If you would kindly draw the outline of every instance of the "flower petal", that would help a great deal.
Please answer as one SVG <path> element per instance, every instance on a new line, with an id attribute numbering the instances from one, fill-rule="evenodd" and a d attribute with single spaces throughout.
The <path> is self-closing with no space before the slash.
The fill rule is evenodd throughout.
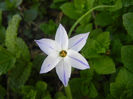
<path id="1" fill-rule="evenodd" d="M 40 73 L 46 73 L 53 69 L 59 62 L 61 59 L 62 58 L 58 57 L 58 55 L 54 53 L 52 53 L 52 55 L 47 56 L 43 63 L 41 68 Z"/>
<path id="2" fill-rule="evenodd" d="M 64 27 L 60 24 L 56 32 L 55 40 L 56 40 L 59 45 L 60 45 L 62 49 L 67 49 L 68 47 L 68 36 L 66 31 Z"/>
<path id="3" fill-rule="evenodd" d="M 69 50 L 68 53 L 69 61 L 72 67 L 83 70 L 85 69 L 89 69 L 90 67 L 86 59 L 79 53 L 75 51 L 71 50 Z"/>
<path id="4" fill-rule="evenodd" d="M 69 79 L 71 75 L 71 68 L 70 64 L 66 62 L 62 59 L 57 65 L 56 67 L 56 71 L 59 78 L 61 80 L 65 87 L 66 86 L 67 86 Z"/>
<path id="5" fill-rule="evenodd" d="M 89 31 L 88 33 L 80 34 L 73 37 L 69 39 L 69 47 L 68 48 L 76 51 L 80 51 L 84 46 L 86 43 L 87 37 L 88 39 Z"/>
<path id="6" fill-rule="evenodd" d="M 48 55 L 52 52 L 57 50 L 56 42 L 54 40 L 48 39 L 41 39 L 39 40 L 35 40 L 35 41 L 43 52 L 44 52 Z"/>

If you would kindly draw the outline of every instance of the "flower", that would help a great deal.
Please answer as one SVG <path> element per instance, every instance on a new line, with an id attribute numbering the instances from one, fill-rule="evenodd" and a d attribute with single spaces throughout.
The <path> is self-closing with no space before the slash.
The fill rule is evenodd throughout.
<path id="1" fill-rule="evenodd" d="M 77 35 L 69 39 L 66 31 L 64 27 L 60 24 L 56 32 L 55 39 L 56 40 L 49 39 L 43 38 L 45 39 L 35 40 L 35 41 L 43 52 L 44 52 L 48 55 L 42 64 L 42 66 L 40 71 L 41 75 L 42 73 L 46 73 L 53 69 L 54 67 L 56 68 L 56 72 L 59 78 L 65 86 L 67 86 L 69 79 L 71 75 L 71 67 L 73 67 L 82 70 L 87 69 L 91 68 L 90 67 L 87 61 L 79 52 L 84 46 L 88 37 L 89 33 L 90 32 L 86 33 Z"/>

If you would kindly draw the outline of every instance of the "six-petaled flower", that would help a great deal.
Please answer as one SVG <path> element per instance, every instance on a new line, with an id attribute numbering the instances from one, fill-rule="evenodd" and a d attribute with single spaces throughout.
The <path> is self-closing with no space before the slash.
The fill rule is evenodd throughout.
<path id="1" fill-rule="evenodd" d="M 79 52 L 84 46 L 88 37 L 89 33 L 79 34 L 69 39 L 68 40 L 68 36 L 66 32 L 66 31 L 62 25 L 60 24 L 56 32 L 55 39 L 56 40 L 49 39 L 43 38 L 45 39 L 35 40 L 35 41 L 43 52 L 44 52 L 48 55 L 44 61 L 42 65 L 40 73 L 46 73 L 53 69 L 55 66 L 57 74 L 59 78 L 65 86 L 67 86 L 69 79 L 71 75 L 71 68 L 73 67 L 82 70 L 90 68 L 90 67 L 87 61 Z"/>

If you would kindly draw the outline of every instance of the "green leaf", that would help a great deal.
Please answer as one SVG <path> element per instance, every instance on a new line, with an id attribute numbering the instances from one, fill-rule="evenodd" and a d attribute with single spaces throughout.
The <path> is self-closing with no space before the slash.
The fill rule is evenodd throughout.
<path id="1" fill-rule="evenodd" d="M 46 96 L 47 83 L 46 85 L 46 83 L 42 81 L 38 81 L 36 84 L 37 95 L 35 96 L 39 99 L 43 99 L 41 98 Z"/>
<path id="2" fill-rule="evenodd" d="M 83 10 L 79 10 L 74 7 L 73 3 L 64 3 L 61 7 L 61 9 L 65 15 L 73 19 L 77 19 L 78 18 L 83 14 Z"/>
<path id="3" fill-rule="evenodd" d="M 21 88 L 21 94 L 23 95 L 23 99 L 36 99 L 36 92 L 37 94 L 36 90 L 33 90 L 35 89 L 31 86 L 25 86 Z"/>
<path id="4" fill-rule="evenodd" d="M 24 12 L 24 19 L 26 22 L 30 22 L 36 19 L 38 14 L 38 11 L 36 9 L 30 8 L 32 9 L 26 10 Z"/>
<path id="5" fill-rule="evenodd" d="M 67 99 L 66 95 L 65 97 L 64 94 L 61 92 L 57 92 L 55 96 L 55 99 Z"/>
<path id="6" fill-rule="evenodd" d="M 98 44 L 97 47 L 99 47 L 98 51 L 99 49 L 98 53 L 105 53 L 108 48 L 109 50 L 110 40 L 110 33 L 108 32 L 102 32 L 104 33 L 99 33 L 98 37 L 97 35 L 95 39 L 96 40 Z"/>
<path id="7" fill-rule="evenodd" d="M 18 7 L 22 2 L 24 0 L 5 0 L 6 2 L 7 7 L 10 9 Z"/>
<path id="8" fill-rule="evenodd" d="M 85 0 L 74 0 L 74 7 L 77 9 L 82 10 L 84 8 L 85 4 Z"/>
<path id="9" fill-rule="evenodd" d="M 132 5 L 133 5 L 133 0 L 122 0 L 123 5 L 124 7 L 128 7 Z"/>
<path id="10" fill-rule="evenodd" d="M 125 27 L 125 28 L 130 36 L 133 37 L 133 13 L 127 13 L 123 15 L 123 23 Z"/>
<path id="11" fill-rule="evenodd" d="M 19 38 L 17 38 L 16 41 L 16 46 L 18 58 L 20 56 L 24 59 L 22 60 L 29 61 L 30 61 L 30 53 L 28 47 L 24 41 L 23 39 Z"/>
<path id="12" fill-rule="evenodd" d="M 83 24 L 79 25 L 76 29 L 76 33 L 86 33 L 91 31 L 93 26 L 92 26 L 91 22 L 90 24 Z"/>
<path id="13" fill-rule="evenodd" d="M 2 10 L 0 8 L 0 25 L 1 27 L 2 19 Z"/>
<path id="14" fill-rule="evenodd" d="M 121 62 L 121 52 L 120 52 L 122 45 L 121 41 L 118 39 L 116 38 L 112 40 L 111 47 L 111 52 L 113 59 L 114 59 L 119 62 Z"/>
<path id="15" fill-rule="evenodd" d="M 70 86 L 72 94 L 74 99 L 81 99 L 82 96 L 81 91 L 81 87 L 80 87 L 82 83 L 82 80 L 79 78 L 74 78 L 70 80 Z"/>
<path id="16" fill-rule="evenodd" d="M 4 44 L 5 40 L 5 30 L 6 32 L 5 28 L 6 27 L 0 26 L 0 42 Z"/>
<path id="17" fill-rule="evenodd" d="M 122 46 L 121 51 L 121 53 L 122 61 L 124 65 L 129 71 L 133 72 L 133 46 L 132 45 L 128 45 L 126 46 Z"/>
<path id="18" fill-rule="evenodd" d="M 10 69 L 14 67 L 16 60 L 16 58 L 12 56 L 13 55 L 1 47 L 0 48 L 0 75 L 3 74 L 7 73 Z"/>
<path id="19" fill-rule="evenodd" d="M 16 44 L 17 32 L 19 24 L 21 20 L 21 17 L 18 15 L 14 15 L 10 21 L 8 25 L 8 27 L 6 31 L 6 33 L 5 44 L 8 50 L 9 51 L 13 53 L 15 56 L 16 52 Z"/>
<path id="20" fill-rule="evenodd" d="M 118 10 L 122 8 L 122 0 L 114 0 L 116 1 L 113 8 L 112 6 L 110 9 L 110 11 L 114 11 Z"/>
<path id="21" fill-rule="evenodd" d="M 98 94 L 97 89 L 96 89 L 94 84 L 92 83 L 91 82 L 89 89 L 89 97 L 91 98 L 95 98 Z"/>
<path id="22" fill-rule="evenodd" d="M 100 33 L 102 32 L 98 30 L 99 31 L 93 32 L 91 32 L 90 37 L 92 39 L 88 39 L 87 43 L 84 48 L 83 47 L 82 54 L 87 58 L 94 58 L 99 57 L 101 53 L 106 53 L 106 50 L 109 49 L 110 41 L 110 33 L 108 32 L 104 32 Z"/>
<path id="23" fill-rule="evenodd" d="M 17 91 L 23 86 L 28 79 L 30 75 L 31 69 L 32 64 L 30 63 L 25 63 L 21 60 L 22 61 L 17 61 L 16 65 L 11 71 L 9 75 L 9 84 L 12 89 L 12 90 Z"/>
<path id="24" fill-rule="evenodd" d="M 52 20 L 48 20 L 50 21 L 47 23 L 41 23 L 40 25 L 40 29 L 46 34 L 51 34 L 49 35 L 54 34 L 56 33 L 57 26 L 56 23 Z"/>
<path id="25" fill-rule="evenodd" d="M 103 11 L 103 12 L 100 13 L 96 15 L 95 22 L 96 25 L 103 26 L 103 27 L 111 24 L 113 21 L 111 13 Z"/>
<path id="26" fill-rule="evenodd" d="M 5 88 L 2 88 L 4 87 L 0 85 L 0 99 L 4 99 L 5 95 L 6 97 L 6 92 Z"/>
<path id="27" fill-rule="evenodd" d="M 95 0 L 84 0 L 87 2 L 85 2 L 87 10 L 91 9 L 93 7 Z"/>
<path id="28" fill-rule="evenodd" d="M 68 0 L 53 0 L 53 3 L 58 3 L 63 2 Z"/>
<path id="29" fill-rule="evenodd" d="M 92 59 L 92 65 L 96 72 L 100 74 L 110 74 L 115 72 L 116 71 L 115 68 L 115 64 L 111 58 L 107 56 L 100 56 L 102 57 Z"/>
<path id="30" fill-rule="evenodd" d="M 86 58 L 90 59 L 91 58 L 95 58 L 100 56 L 98 53 L 98 49 L 97 48 L 98 42 L 97 44 L 96 40 L 90 39 L 89 38 L 85 46 L 82 50 L 82 55 Z"/>
<path id="31" fill-rule="evenodd" d="M 110 89 L 111 95 L 117 99 L 131 99 L 133 96 L 133 94 L 131 94 L 132 92 L 131 88 L 132 90 L 133 88 L 133 81 L 132 77 L 133 79 L 133 74 L 125 69 L 126 68 L 121 68 L 116 78 L 115 82 L 114 82 L 110 84 Z M 126 98 L 121 98 L 124 97 Z M 130 85 L 130 89 L 129 87 Z M 128 90 L 128 94 L 127 92 Z"/>

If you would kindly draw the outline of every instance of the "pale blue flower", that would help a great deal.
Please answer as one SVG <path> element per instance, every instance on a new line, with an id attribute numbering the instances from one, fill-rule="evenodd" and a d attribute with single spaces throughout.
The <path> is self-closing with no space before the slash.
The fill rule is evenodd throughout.
<path id="1" fill-rule="evenodd" d="M 56 72 L 59 78 L 65 86 L 67 86 L 69 79 L 71 75 L 71 67 L 73 67 L 82 70 L 87 69 L 91 68 L 90 67 L 87 61 L 79 52 L 84 46 L 86 43 L 87 37 L 88 39 L 89 32 L 87 33 L 77 35 L 69 39 L 68 40 L 68 36 L 66 32 L 66 31 L 62 25 L 60 24 L 56 32 L 55 39 L 56 40 L 49 39 L 43 38 L 45 39 L 35 40 L 35 41 L 38 45 L 42 51 L 48 55 L 44 61 L 41 68 L 40 73 L 46 73 L 50 71 L 54 68 L 56 68 Z"/>

